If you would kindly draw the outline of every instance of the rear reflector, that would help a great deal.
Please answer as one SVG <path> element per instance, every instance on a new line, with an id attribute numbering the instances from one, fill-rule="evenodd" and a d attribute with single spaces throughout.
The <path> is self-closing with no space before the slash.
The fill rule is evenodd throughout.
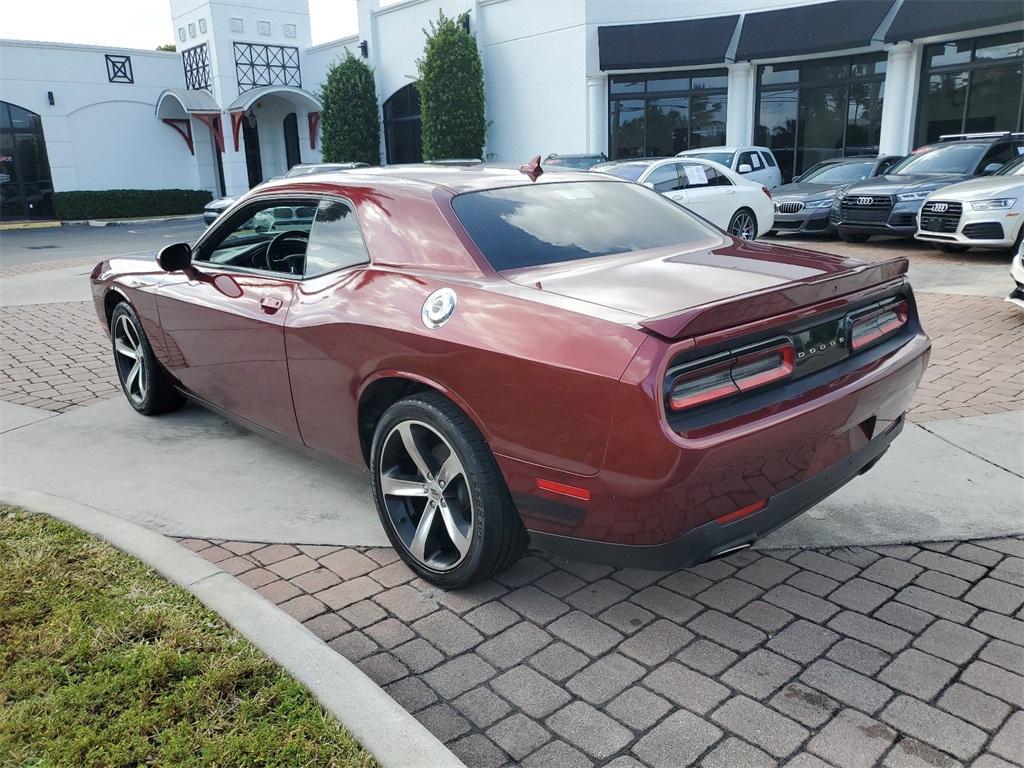
<path id="1" fill-rule="evenodd" d="M 741 508 L 720 517 L 716 518 L 716 522 L 723 525 L 730 523 L 755 513 L 765 508 L 767 502 L 763 500 Z"/>
<path id="2" fill-rule="evenodd" d="M 536 486 L 540 489 L 582 501 L 589 501 L 591 497 L 591 492 L 586 489 L 572 486 L 545 479 L 536 478 Z"/>
<path id="3" fill-rule="evenodd" d="M 683 371 L 672 375 L 668 393 L 669 407 L 675 411 L 684 410 L 755 389 L 788 378 L 794 371 L 795 350 L 792 341 L 787 338 L 771 341 L 749 350 L 738 350 L 732 353 L 691 364 Z"/>
<path id="4" fill-rule="evenodd" d="M 849 334 L 851 349 L 855 351 L 866 347 L 878 340 L 898 331 L 907 324 L 909 313 L 907 302 L 902 301 L 886 307 L 874 310 L 864 315 L 851 318 Z"/>

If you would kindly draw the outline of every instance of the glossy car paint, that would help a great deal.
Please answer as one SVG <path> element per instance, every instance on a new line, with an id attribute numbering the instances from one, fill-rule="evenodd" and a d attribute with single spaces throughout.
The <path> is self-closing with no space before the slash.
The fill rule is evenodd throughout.
<path id="1" fill-rule="evenodd" d="M 152 260 L 110 260 L 93 270 L 93 293 L 104 325 L 112 298 L 124 295 L 137 309 L 158 358 L 182 389 L 241 418 L 353 465 L 365 466 L 366 446 L 359 439 L 360 404 L 393 379 L 417 382 L 446 394 L 473 420 L 493 450 L 528 530 L 623 544 L 656 544 L 800 482 L 848 455 L 902 417 L 926 364 L 929 342 L 916 321 L 869 360 L 779 403 L 730 415 L 698 429 L 672 430 L 661 392 L 667 368 L 675 358 L 770 333 L 776 328 L 909 289 L 905 284 L 905 260 L 870 266 L 847 258 L 736 240 L 714 230 L 698 243 L 497 274 L 490 267 L 451 211 L 451 197 L 464 192 L 532 183 L 515 170 L 425 166 L 359 171 L 279 182 L 262 187 L 252 195 L 343 196 L 357 212 L 372 262 L 308 280 L 196 265 L 186 272 L 163 274 Z M 432 331 L 419 319 L 425 297 L 442 286 L 457 291 L 458 307 L 450 322 Z M 586 173 L 543 174 L 536 183 L 627 183 Z M 538 478 L 587 490 L 590 499 L 571 498 L 539 487 Z M 280 310 L 267 314 L 261 300 L 281 298 Z"/>

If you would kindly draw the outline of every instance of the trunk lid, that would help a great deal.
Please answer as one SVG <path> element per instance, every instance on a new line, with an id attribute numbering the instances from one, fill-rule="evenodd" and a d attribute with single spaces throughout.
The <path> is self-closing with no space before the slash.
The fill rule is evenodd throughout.
<path id="1" fill-rule="evenodd" d="M 759 320 L 900 278 L 908 270 L 905 258 L 871 265 L 849 258 L 805 250 L 730 240 L 716 247 L 671 247 L 503 272 L 503 276 L 516 284 L 629 313 L 637 317 L 639 326 L 671 340 Z"/>

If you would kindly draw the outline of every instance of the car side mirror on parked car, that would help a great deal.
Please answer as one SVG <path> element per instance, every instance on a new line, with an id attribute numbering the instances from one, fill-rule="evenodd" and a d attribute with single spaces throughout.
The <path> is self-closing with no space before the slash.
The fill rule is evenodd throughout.
<path id="1" fill-rule="evenodd" d="M 752 166 L 746 163 L 738 165 L 737 172 L 743 174 L 751 173 L 753 169 Z"/>
<path id="2" fill-rule="evenodd" d="M 643 181 L 643 186 L 647 187 L 653 190 L 655 189 L 655 185 L 654 182 L 649 181 L 645 181 L 644 183 Z"/>
<path id="3" fill-rule="evenodd" d="M 798 183 L 802 177 L 802 175 L 798 175 L 794 176 L 791 183 Z"/>
<path id="4" fill-rule="evenodd" d="M 994 174 L 997 171 L 1003 166 L 999 163 L 988 163 L 984 168 L 981 174 L 985 176 Z"/>
<path id="5" fill-rule="evenodd" d="M 160 267 L 166 272 L 171 272 L 180 271 L 186 269 L 190 266 L 192 259 L 191 246 L 187 243 L 178 243 L 164 246 L 158 253 L 157 260 Z"/>

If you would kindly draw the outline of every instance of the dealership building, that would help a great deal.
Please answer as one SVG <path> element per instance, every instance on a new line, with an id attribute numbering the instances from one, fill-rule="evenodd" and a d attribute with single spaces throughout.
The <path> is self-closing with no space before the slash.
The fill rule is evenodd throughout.
<path id="1" fill-rule="evenodd" d="M 519 164 L 535 154 L 601 152 L 612 158 L 669 155 L 686 149 L 726 144 L 762 144 L 772 147 L 786 178 L 829 156 L 907 152 L 946 133 L 1021 131 L 1024 106 L 1024 4 L 1019 0 L 630 0 L 357 0 L 359 32 L 352 36 L 313 46 L 306 0 L 171 0 L 175 53 L 0 39 L 0 217 L 11 219 L 48 216 L 51 191 L 178 188 L 236 195 L 300 162 L 319 162 L 320 86 L 330 65 L 347 54 L 363 58 L 374 68 L 381 113 L 381 162 L 399 163 L 420 161 L 420 119 L 415 80 L 426 29 L 442 10 L 451 17 L 465 12 L 483 58 L 488 126 L 486 153 L 490 161 Z"/>

